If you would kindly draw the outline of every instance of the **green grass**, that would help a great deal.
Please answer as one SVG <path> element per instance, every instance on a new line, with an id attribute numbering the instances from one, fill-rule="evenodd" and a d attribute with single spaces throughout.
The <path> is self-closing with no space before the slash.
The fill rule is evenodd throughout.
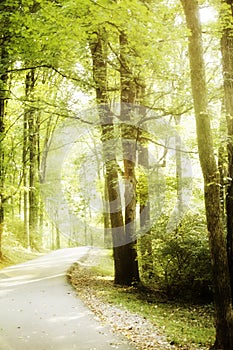
<path id="1" fill-rule="evenodd" d="M 152 293 L 144 289 L 133 288 L 113 287 L 111 283 L 105 283 L 103 281 L 113 277 L 113 263 L 110 252 L 106 251 L 101 257 L 97 266 L 93 269 L 94 273 L 103 277 L 102 283 L 98 289 L 98 294 L 108 302 L 114 304 L 118 305 L 131 311 L 142 315 L 155 324 L 167 336 L 169 341 L 186 349 L 203 348 L 208 348 L 214 341 L 215 332 L 213 324 L 213 309 L 212 305 L 206 305 L 190 304 L 179 302 L 162 300 L 159 296 Z"/>
<path id="2" fill-rule="evenodd" d="M 35 258 L 38 257 L 39 254 L 35 252 L 32 252 L 28 250 L 21 247 L 10 247 L 3 249 L 3 258 L 4 259 L 0 260 L 0 269 L 27 261 Z"/>
<path id="3" fill-rule="evenodd" d="M 179 345 L 185 346 L 186 350 L 191 345 L 196 345 L 196 347 L 207 346 L 207 347 L 214 341 L 213 314 L 212 308 L 209 306 L 204 306 L 190 305 L 172 302 L 166 302 L 162 303 L 158 301 L 148 302 L 140 298 L 140 293 L 138 293 L 133 290 L 131 291 L 117 289 L 107 291 L 105 296 L 109 302 L 123 306 L 133 312 L 141 314 L 158 326 L 167 336 L 170 342 Z"/>
<path id="4" fill-rule="evenodd" d="M 12 233 L 6 232 L 3 237 L 2 250 L 3 257 L 0 261 L 0 269 L 2 269 L 6 267 L 24 262 L 28 260 L 34 259 L 40 255 L 40 253 L 26 249 L 20 245 L 20 244 Z"/>

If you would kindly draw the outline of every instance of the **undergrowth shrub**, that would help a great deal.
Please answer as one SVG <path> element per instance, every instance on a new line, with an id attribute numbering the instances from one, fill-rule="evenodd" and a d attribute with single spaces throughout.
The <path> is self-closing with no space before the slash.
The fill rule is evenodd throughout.
<path id="1" fill-rule="evenodd" d="M 152 229 L 153 272 L 150 279 L 146 278 L 145 283 L 151 287 L 159 289 L 164 292 L 170 298 L 195 299 L 206 301 L 212 300 L 212 274 L 207 232 L 204 213 L 203 215 L 195 215 L 188 213 L 174 232 L 170 232 L 166 229 L 168 221 L 168 217 L 163 216 Z"/>

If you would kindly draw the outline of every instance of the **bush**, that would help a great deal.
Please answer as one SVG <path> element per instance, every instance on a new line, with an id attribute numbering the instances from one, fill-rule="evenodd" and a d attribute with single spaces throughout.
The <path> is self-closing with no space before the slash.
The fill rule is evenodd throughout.
<path id="1" fill-rule="evenodd" d="M 209 253 L 207 232 L 204 215 L 192 215 L 190 212 L 183 220 L 175 232 L 169 233 L 166 229 L 168 218 L 162 217 L 157 225 L 152 229 L 153 241 L 153 279 L 147 282 L 156 285 L 161 289 L 166 292 L 167 296 L 171 298 L 179 298 L 192 299 L 194 298 L 208 300 L 212 299 L 212 279 L 210 253 Z"/>

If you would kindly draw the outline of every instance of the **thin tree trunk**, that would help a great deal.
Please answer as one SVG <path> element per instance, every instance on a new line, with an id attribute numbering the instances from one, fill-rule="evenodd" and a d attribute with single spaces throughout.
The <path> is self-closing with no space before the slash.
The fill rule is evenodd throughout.
<path id="1" fill-rule="evenodd" d="M 103 214 L 104 218 L 104 247 L 107 248 L 111 247 L 112 245 L 112 237 L 110 232 L 111 226 L 110 212 L 109 203 L 108 190 L 107 186 L 106 175 L 104 171 L 104 180 L 105 178 L 104 185 L 104 204 L 103 208 L 104 212 Z"/>
<path id="2" fill-rule="evenodd" d="M 38 209 L 37 186 L 38 161 L 37 154 L 38 150 L 37 149 L 37 138 L 38 140 L 36 121 L 35 111 L 29 107 L 29 110 L 25 111 L 28 125 L 28 135 L 29 157 L 29 227 L 31 243 L 36 249 L 35 235 L 37 231 L 38 227 Z M 36 79 L 34 70 L 32 70 L 26 74 L 26 97 L 28 98 L 32 96 L 34 90 Z"/>
<path id="3" fill-rule="evenodd" d="M 60 231 L 58 227 L 56 227 L 56 249 L 60 249 L 61 248 L 60 235 Z"/>
<path id="4" fill-rule="evenodd" d="M 204 63 L 203 54 L 202 39 L 198 0 L 181 0 L 184 9 L 187 25 L 190 31 L 189 42 L 189 53 L 191 76 L 191 80 L 196 120 L 197 137 L 200 163 L 201 164 L 204 180 L 204 190 L 206 214 L 213 273 L 214 298 L 216 314 L 216 340 L 213 348 L 218 349 L 229 350 L 233 348 L 233 324 L 232 313 L 231 292 L 227 256 L 222 219 L 220 200 L 219 179 L 219 175 L 215 159 L 210 121 L 207 109 L 208 105 Z"/>
<path id="5" fill-rule="evenodd" d="M 220 177 L 220 195 L 221 201 L 222 217 L 225 227 L 225 223 L 227 219 L 226 203 L 227 189 L 227 185 L 229 184 L 229 180 L 227 180 L 229 171 L 228 170 L 228 164 L 229 162 L 228 157 L 227 146 L 224 141 L 223 143 L 221 143 L 218 149 L 218 166 Z M 219 130 L 220 137 L 223 136 L 225 140 L 225 137 L 226 133 L 228 132 L 226 126 L 225 119 L 221 116 Z M 224 115 L 225 111 L 224 102 L 222 104 L 222 114 Z M 231 290 L 232 288 L 232 280 L 231 282 Z M 228 256 L 228 260 L 229 262 L 229 258 Z M 229 265 L 229 269 L 230 271 L 230 267 Z"/>
<path id="6" fill-rule="evenodd" d="M 8 61 L 8 55 L 6 51 L 5 45 L 7 44 L 7 39 L 3 35 L 1 39 L 0 54 L 0 260 L 2 257 L 2 238 L 4 230 L 4 205 L 6 198 L 4 197 L 5 175 L 5 152 L 4 147 L 5 125 L 5 113 L 7 97 L 7 85 L 8 77 L 4 70 L 7 70 Z"/>
<path id="7" fill-rule="evenodd" d="M 233 40 L 232 31 L 231 27 L 226 27 L 223 31 L 221 42 L 222 59 L 223 69 L 224 88 L 225 96 L 225 104 L 227 124 L 228 136 L 228 142 L 227 146 L 228 156 L 228 183 L 226 191 L 226 205 L 227 227 L 227 247 L 228 259 L 230 274 L 231 285 L 231 289 L 232 301 L 233 299 L 233 179 L 233 113 Z M 230 24 L 233 17 L 233 6 L 232 1 L 226 0 L 225 3 L 229 5 L 230 12 L 229 15 L 229 22 Z"/>
<path id="8" fill-rule="evenodd" d="M 2 257 L 2 239 L 4 228 L 4 193 L 3 195 L 4 187 L 4 180 L 5 176 L 4 161 L 4 152 L 3 143 L 2 139 L 4 135 L 4 102 L 5 102 L 1 93 L 2 89 L 0 86 L 0 136 L 1 137 L 0 144 L 0 260 Z"/>
<path id="9" fill-rule="evenodd" d="M 27 115 L 28 114 L 24 113 L 23 132 L 23 145 L 22 162 L 22 166 L 23 186 L 24 187 L 23 194 L 23 203 L 24 231 L 25 243 L 28 249 L 30 248 L 30 238 L 28 222 L 28 183 L 27 179 L 28 175 L 27 169 L 28 141 L 28 126 Z"/>

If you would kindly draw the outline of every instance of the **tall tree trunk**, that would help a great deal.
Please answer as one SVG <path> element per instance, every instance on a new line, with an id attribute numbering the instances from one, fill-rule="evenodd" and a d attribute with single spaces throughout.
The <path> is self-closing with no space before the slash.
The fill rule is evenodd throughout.
<path id="1" fill-rule="evenodd" d="M 4 228 L 4 203 L 6 199 L 4 195 L 5 177 L 5 152 L 4 147 L 5 125 L 5 113 L 7 97 L 7 85 L 8 77 L 5 72 L 8 66 L 8 55 L 5 47 L 7 43 L 7 38 L 3 35 L 0 40 L 0 260 L 2 257 L 2 239 Z"/>
<path id="2" fill-rule="evenodd" d="M 26 116 L 28 125 L 28 136 L 29 158 L 29 220 L 30 242 L 32 246 L 33 244 L 35 249 L 36 246 L 35 236 L 37 232 L 38 226 L 38 205 L 37 188 L 38 160 L 37 139 L 38 141 L 37 128 L 36 121 L 37 119 L 35 115 L 35 110 L 30 107 L 26 112 Z M 27 74 L 25 83 L 26 87 L 26 97 L 28 98 L 32 97 L 35 86 L 36 79 L 35 72 L 32 68 Z"/>
<path id="3" fill-rule="evenodd" d="M 1 75 L 0 86 L 0 138 L 1 136 L 0 145 L 0 260 L 2 257 L 2 237 L 3 233 L 4 217 L 4 182 L 5 178 L 4 159 L 4 148 L 3 144 L 4 132 L 5 128 L 4 125 L 5 106 L 4 91 L 3 83 L 4 81 L 2 76 Z"/>
<path id="4" fill-rule="evenodd" d="M 27 158 L 28 154 L 28 126 L 27 113 L 24 113 L 23 132 L 23 142 L 22 163 L 22 167 L 23 187 L 24 187 L 23 194 L 23 208 L 24 228 L 24 238 L 25 244 L 29 250 L 30 246 L 30 238 L 28 222 L 28 173 L 27 168 L 28 162 Z"/>
<path id="5" fill-rule="evenodd" d="M 225 222 L 227 218 L 227 213 L 226 206 L 228 185 L 230 184 L 229 180 L 229 177 L 228 172 L 229 174 L 228 165 L 229 161 L 228 156 L 228 148 L 224 141 L 223 143 L 221 143 L 218 149 L 218 166 L 220 177 L 220 194 L 221 202 L 222 216 L 224 224 L 225 226 Z M 227 132 L 228 132 L 226 127 L 225 118 L 221 117 L 220 121 L 219 130 L 220 137 L 223 136 L 225 141 L 225 136 Z M 223 101 L 222 108 L 222 113 L 224 116 L 225 110 L 224 103 Z M 231 282 L 231 290 L 232 288 L 232 280 Z M 230 266 L 229 264 L 229 270 L 231 271 Z M 229 256 L 228 258 L 228 263 L 229 261 Z M 228 179 L 226 182 L 227 177 Z M 228 237 L 227 240 L 228 242 Z"/>
<path id="6" fill-rule="evenodd" d="M 231 25 L 226 27 L 223 31 L 221 42 L 223 72 L 225 99 L 226 119 L 227 119 L 228 141 L 227 148 L 228 154 L 228 183 L 226 193 L 226 205 L 227 227 L 227 247 L 228 259 L 230 274 L 231 285 L 232 301 L 233 299 L 233 32 Z M 232 1 L 226 0 L 225 3 L 229 5 L 230 14 L 228 14 L 229 18 L 229 23 L 233 22 L 232 21 L 233 15 L 233 6 Z M 226 22 L 225 15 L 224 17 Z"/>
<path id="7" fill-rule="evenodd" d="M 107 105 L 108 101 L 107 96 L 107 63 L 105 55 L 104 41 L 102 37 L 101 33 L 96 33 L 94 38 L 90 41 L 90 47 L 92 56 L 93 68 L 93 76 L 96 87 L 96 99 L 99 109 L 99 113 L 102 135 L 103 155 L 105 163 L 106 175 L 106 184 L 108 192 L 111 226 L 113 246 L 115 277 L 114 279 L 115 283 L 123 285 L 128 284 L 128 279 L 125 270 L 126 266 L 125 243 L 125 235 L 120 194 L 118 174 L 118 163 L 117 165 L 114 143 L 115 136 L 114 129 L 113 119 L 109 112 Z"/>
<path id="8" fill-rule="evenodd" d="M 229 350 L 233 348 L 233 326 L 231 292 L 225 239 L 224 238 L 224 230 L 222 220 L 220 200 L 219 175 L 215 159 L 213 146 L 212 133 L 210 123 L 210 119 L 207 109 L 208 105 L 203 52 L 201 28 L 198 1 L 196 0 L 181 0 L 184 9 L 187 25 L 190 31 L 189 42 L 189 53 L 191 76 L 192 91 L 193 95 L 196 120 L 197 137 L 200 162 L 204 179 L 204 191 L 206 214 L 213 273 L 214 298 L 216 314 L 216 340 L 213 348 L 218 349 Z"/>
<path id="9" fill-rule="evenodd" d="M 112 245 L 112 237 L 110 232 L 111 226 L 110 214 L 109 201 L 107 183 L 106 177 L 105 170 L 103 175 L 105 180 L 104 181 L 104 197 L 103 195 L 104 201 L 103 200 L 104 205 L 103 207 L 104 213 L 103 212 L 104 223 L 104 247 L 107 248 L 111 247 Z"/>
<path id="10" fill-rule="evenodd" d="M 131 114 L 136 98 L 136 87 L 131 74 L 127 60 L 127 55 L 129 46 L 126 34 L 122 31 L 119 38 L 120 44 L 120 61 L 121 97 L 121 132 L 123 155 L 125 190 L 125 228 L 127 244 L 126 246 L 127 252 L 127 267 L 126 274 L 128 274 L 128 285 L 140 281 L 139 274 L 137 254 L 136 222 L 136 176 L 135 171 L 136 159 L 137 139 L 138 133 L 136 127 L 130 124 L 131 120 Z"/>

